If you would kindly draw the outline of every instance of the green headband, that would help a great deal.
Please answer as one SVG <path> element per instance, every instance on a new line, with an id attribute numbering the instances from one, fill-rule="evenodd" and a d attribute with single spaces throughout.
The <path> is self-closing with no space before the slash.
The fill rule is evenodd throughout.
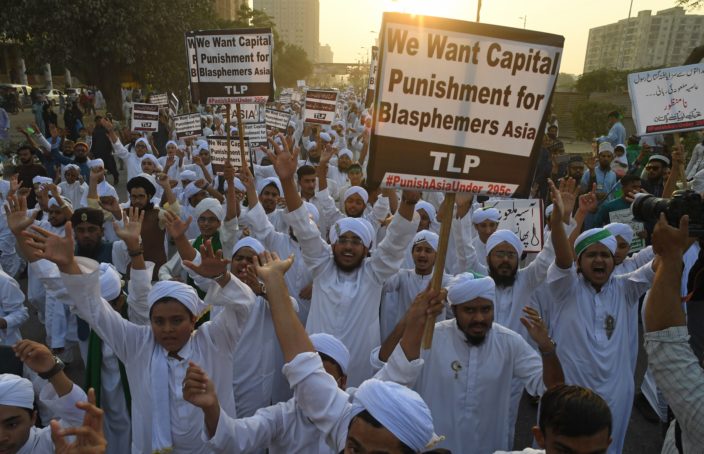
<path id="1" fill-rule="evenodd" d="M 591 245 L 599 242 L 602 240 L 612 236 L 611 232 L 605 229 L 601 231 L 585 238 L 575 245 L 575 251 L 578 258 L 584 250 Z"/>

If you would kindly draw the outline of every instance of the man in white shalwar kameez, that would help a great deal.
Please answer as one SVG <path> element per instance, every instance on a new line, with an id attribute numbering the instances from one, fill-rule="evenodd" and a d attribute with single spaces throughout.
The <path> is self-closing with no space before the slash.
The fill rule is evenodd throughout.
<path id="1" fill-rule="evenodd" d="M 10 346 L 22 339 L 20 328 L 29 317 L 27 308 L 24 304 L 25 296 L 16 280 L 11 277 L 0 268 L 0 345 L 6 345 Z"/>
<path id="2" fill-rule="evenodd" d="M 373 375 L 369 359 L 372 349 L 380 344 L 379 309 L 383 282 L 399 270 L 404 253 L 417 229 L 419 220 L 414 208 L 420 193 L 405 192 L 399 209 L 389 227 L 385 238 L 375 249 L 371 257 L 367 258 L 372 239 L 372 229 L 362 220 L 354 218 L 341 218 L 330 230 L 332 247 L 323 240 L 318 229 L 312 222 L 297 190 L 294 178 L 297 167 L 296 151 L 292 156 L 285 145 L 284 149 L 274 143 L 277 154 L 270 157 L 283 186 L 288 211 L 286 218 L 301 246 L 303 259 L 314 277 L 311 306 L 306 328 L 311 333 L 326 332 L 335 336 L 347 346 L 351 354 L 349 384 L 355 386 Z"/>
<path id="3" fill-rule="evenodd" d="M 511 414 L 512 397 L 510 392 L 513 382 L 524 381 L 526 390 L 533 395 L 541 394 L 546 389 L 563 382 L 563 375 L 554 345 L 536 311 L 527 308 L 522 322 L 539 347 L 540 355 L 518 334 L 492 321 L 496 285 L 490 277 L 476 278 L 470 273 L 463 273 L 452 279 L 448 285 L 447 296 L 456 318 L 436 323 L 431 349 L 420 352 L 425 364 L 414 388 L 430 406 L 436 430 L 447 438 L 437 446 L 456 452 L 481 454 L 510 449 L 513 442 L 513 427 L 515 420 Z M 384 360 L 400 339 L 393 335 L 382 346 L 379 357 Z"/>
<path id="4" fill-rule="evenodd" d="M 53 261 L 58 265 L 68 292 L 73 299 L 78 315 L 84 319 L 125 365 L 132 398 L 133 454 L 169 450 L 174 453 L 207 453 L 208 449 L 201 437 L 202 427 L 197 409 L 182 399 L 182 384 L 189 361 L 201 364 L 215 380 L 218 394 L 223 395 L 223 410 L 231 416 L 236 415 L 232 390 L 232 354 L 254 302 L 255 296 L 251 289 L 228 272 L 226 260 L 218 259 L 210 247 L 198 266 L 187 262 L 200 274 L 213 279 L 205 303 L 225 306 L 218 316 L 193 331 L 197 317 L 206 308 L 192 287 L 176 282 L 159 282 L 153 286 L 148 298 L 151 326 L 140 326 L 123 319 L 101 296 L 98 263 L 92 260 L 73 256 L 73 232 L 67 223 L 66 237 L 62 238 L 34 227 L 36 234 L 30 234 L 40 257 Z"/>
<path id="5" fill-rule="evenodd" d="M 605 399 L 611 409 L 614 423 L 613 441 L 608 453 L 621 453 L 633 404 L 634 380 L 632 367 L 624 367 L 624 360 L 629 361 L 632 353 L 633 319 L 637 318 L 638 304 L 639 299 L 651 285 L 654 275 L 653 267 L 650 263 L 629 274 L 614 275 L 614 255 L 617 245 L 616 239 L 608 230 L 599 228 L 587 230 L 576 239 L 574 248 L 578 263 L 573 262 L 570 244 L 561 225 L 552 225 L 552 235 L 557 259 L 550 267 L 546 281 L 550 291 L 550 300 L 545 303 L 550 320 L 551 331 L 557 344 L 567 383 L 580 385 L 592 389 Z"/>

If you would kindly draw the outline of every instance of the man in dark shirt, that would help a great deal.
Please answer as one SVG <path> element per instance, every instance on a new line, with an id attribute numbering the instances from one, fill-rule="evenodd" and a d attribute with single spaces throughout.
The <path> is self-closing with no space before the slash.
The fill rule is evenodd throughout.
<path id="1" fill-rule="evenodd" d="M 46 169 L 41 165 L 35 162 L 34 157 L 35 151 L 28 145 L 23 145 L 18 148 L 17 153 L 19 163 L 17 170 L 20 187 L 32 189 L 33 187 L 33 178 L 36 176 L 48 176 Z M 33 191 L 28 195 L 27 202 L 29 208 L 33 208 L 36 204 L 36 197 Z"/>
<path id="2" fill-rule="evenodd" d="M 114 185 L 117 185 L 119 181 L 119 172 L 113 154 L 112 142 L 109 137 L 107 129 L 102 125 L 101 116 L 95 116 L 95 126 L 93 130 L 91 147 L 90 151 L 92 155 L 93 159 L 103 159 L 105 170 L 113 176 L 114 180 Z"/>
<path id="3" fill-rule="evenodd" d="M 642 188 L 648 193 L 657 197 L 662 197 L 665 183 L 665 174 L 667 169 L 670 165 L 670 159 L 664 155 L 654 154 L 649 159 L 645 169 L 645 178 L 642 182 Z"/>

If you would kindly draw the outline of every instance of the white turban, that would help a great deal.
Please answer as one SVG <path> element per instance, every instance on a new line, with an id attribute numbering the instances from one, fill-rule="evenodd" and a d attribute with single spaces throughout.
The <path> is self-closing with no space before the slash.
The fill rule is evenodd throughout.
<path id="1" fill-rule="evenodd" d="M 217 200 L 211 197 L 207 197 L 202 200 L 194 207 L 193 212 L 194 216 L 192 217 L 196 220 L 206 211 L 211 211 L 220 222 L 222 223 L 225 217 L 225 210 L 221 203 Z"/>
<path id="2" fill-rule="evenodd" d="M 630 244 L 632 242 L 634 234 L 633 229 L 629 225 L 621 223 L 611 223 L 604 226 L 604 228 L 610 232 L 614 237 L 621 236 L 626 242 Z"/>
<path id="3" fill-rule="evenodd" d="M 420 209 L 424 210 L 429 217 L 431 223 L 435 223 L 437 215 L 435 207 L 427 201 L 420 200 L 416 204 L 415 211 L 419 211 Z"/>
<path id="4" fill-rule="evenodd" d="M 495 283 L 491 277 L 485 277 L 477 278 L 471 273 L 461 273 L 452 278 L 448 286 L 448 300 L 451 305 L 459 305 L 478 298 L 483 298 L 493 302 L 495 298 Z"/>
<path id="5" fill-rule="evenodd" d="M 316 351 L 324 354 L 333 359 L 340 367 L 343 374 L 347 374 L 349 364 L 350 356 L 349 350 L 347 348 L 338 338 L 326 333 L 318 333 L 310 335 L 310 339 Z"/>
<path id="6" fill-rule="evenodd" d="M 341 235 L 345 233 L 350 232 L 358 236 L 366 247 L 370 248 L 372 240 L 372 233 L 369 228 L 362 219 L 346 217 L 341 219 L 336 222 L 330 231 L 330 239 L 332 244 L 336 243 Z"/>
<path id="7" fill-rule="evenodd" d="M 88 160 L 86 164 L 91 169 L 99 167 L 104 167 L 104 163 L 102 159 L 95 159 L 91 160 Z"/>
<path id="8" fill-rule="evenodd" d="M 74 164 L 68 164 L 64 166 L 63 171 L 64 175 L 69 169 L 73 169 L 77 171 L 78 172 L 80 172 L 80 168 L 78 165 Z"/>
<path id="9" fill-rule="evenodd" d="M 34 407 L 34 390 L 31 382 L 25 378 L 12 374 L 0 374 L 0 405 L 18 407 L 32 410 Z"/>
<path id="10" fill-rule="evenodd" d="M 316 224 L 318 224 L 320 216 L 319 211 L 315 205 L 309 202 L 304 201 L 303 203 L 307 210 L 309 215 Z"/>
<path id="11" fill-rule="evenodd" d="M 120 276 L 116 269 L 112 264 L 104 263 L 100 263 L 100 286 L 102 298 L 108 301 L 114 300 L 120 296 L 122 287 L 122 284 Z"/>
<path id="12" fill-rule="evenodd" d="M 239 178 L 235 177 L 234 182 L 235 189 L 242 192 L 246 192 L 247 190 L 243 183 L 242 182 Z M 227 191 L 229 184 L 226 180 L 224 183 L 224 191 Z"/>
<path id="13" fill-rule="evenodd" d="M 167 141 L 164 147 L 165 149 L 168 148 L 169 145 L 173 145 L 178 148 L 179 146 L 177 142 L 172 140 L 168 140 L 170 141 Z"/>
<path id="14" fill-rule="evenodd" d="M 524 246 L 516 234 L 509 230 L 505 229 L 499 229 L 494 232 L 487 240 L 486 245 L 486 251 L 487 257 L 492 249 L 496 247 L 499 243 L 505 242 L 509 243 L 516 251 L 517 255 L 520 257 L 523 252 Z"/>
<path id="15" fill-rule="evenodd" d="M 422 230 L 417 232 L 413 240 L 411 247 L 415 247 L 418 243 L 426 242 L 437 252 L 439 241 L 439 236 L 433 232 L 426 230 Z"/>
<path id="16" fill-rule="evenodd" d="M 248 247 L 254 250 L 257 255 L 264 253 L 265 249 L 261 242 L 260 242 L 254 238 L 248 236 L 244 237 L 237 242 L 233 248 L 231 256 L 235 256 L 236 252 L 245 247 Z"/>
<path id="17" fill-rule="evenodd" d="M 359 186 L 352 186 L 346 190 L 343 197 L 343 202 L 347 200 L 351 195 L 356 194 L 360 196 L 366 205 L 368 201 L 368 195 L 367 191 L 363 188 Z"/>
<path id="18" fill-rule="evenodd" d="M 479 208 L 472 213 L 472 224 L 479 224 L 487 220 L 490 220 L 494 222 L 499 222 L 500 217 L 500 213 L 497 209 L 493 208 Z"/>
<path id="19" fill-rule="evenodd" d="M 209 150 L 209 148 L 207 140 L 200 139 L 196 141 L 197 148 L 196 150 L 196 154 L 200 152 L 202 150 Z"/>
<path id="20" fill-rule="evenodd" d="M 316 146 L 318 144 L 314 141 L 310 141 L 306 147 L 306 150 L 309 151 L 313 150 Z"/>
<path id="21" fill-rule="evenodd" d="M 106 181 L 101 181 L 96 187 L 98 197 L 113 197 L 119 200 L 118 194 L 114 187 Z"/>
<path id="22" fill-rule="evenodd" d="M 153 285 L 151 290 L 148 295 L 147 302 L 150 311 L 155 302 L 167 297 L 176 300 L 182 304 L 195 316 L 200 315 L 207 307 L 200 298 L 193 287 L 186 284 L 174 281 L 159 281 Z"/>
<path id="23" fill-rule="evenodd" d="M 184 180 L 193 181 L 197 180 L 197 174 L 192 170 L 184 170 L 180 172 L 180 180 Z"/>
<path id="24" fill-rule="evenodd" d="M 319 136 L 321 140 L 325 141 L 326 142 L 331 142 L 332 140 L 332 138 L 330 134 L 326 132 L 322 132 Z"/>
<path id="25" fill-rule="evenodd" d="M 138 138 L 135 143 L 135 148 L 138 143 L 143 143 L 146 147 L 149 153 L 153 152 L 151 146 L 146 138 Z"/>
<path id="26" fill-rule="evenodd" d="M 54 197 L 53 197 L 49 200 L 48 205 L 50 207 L 54 206 L 58 207 L 61 207 Z M 63 202 L 72 210 L 73 210 L 73 206 L 71 201 L 67 198 L 63 198 Z"/>
<path id="27" fill-rule="evenodd" d="M 259 181 L 257 185 L 257 192 L 259 196 L 263 190 L 268 186 L 272 184 L 276 186 L 280 196 L 283 195 L 283 191 L 280 180 L 275 177 L 268 177 Z"/>
<path id="28" fill-rule="evenodd" d="M 617 243 L 616 239 L 610 231 L 604 228 L 593 228 L 584 232 L 578 236 L 575 242 L 575 251 L 578 257 L 590 246 L 597 243 L 601 243 L 609 249 L 612 254 L 616 252 Z"/>
<path id="29" fill-rule="evenodd" d="M 193 181 L 186 185 L 186 186 L 183 191 L 183 196 L 187 199 L 200 192 L 202 189 L 197 186 L 194 181 Z"/>
<path id="30" fill-rule="evenodd" d="M 150 160 L 154 164 L 157 169 L 161 169 L 161 167 L 157 159 L 154 155 L 150 154 L 146 154 L 144 155 L 143 155 L 140 161 L 140 163 L 145 160 Z"/>
<path id="31" fill-rule="evenodd" d="M 32 182 L 34 184 L 44 185 L 47 184 L 52 184 L 53 182 L 52 178 L 36 175 L 38 176 L 33 177 Z"/>
<path id="32" fill-rule="evenodd" d="M 361 384 L 354 395 L 354 403 L 358 406 L 359 412 L 365 409 L 400 441 L 418 453 L 422 451 L 438 440 L 434 432 L 432 417 L 430 410 L 419 394 L 408 388 L 393 382 L 370 379 Z"/>
<path id="33" fill-rule="evenodd" d="M 655 160 L 663 162 L 665 165 L 670 166 L 671 162 L 669 158 L 663 155 L 659 154 L 652 154 L 648 160 L 648 162 L 654 161 Z"/>
<path id="34" fill-rule="evenodd" d="M 351 151 L 345 147 L 338 152 L 338 157 L 346 156 L 351 160 L 353 159 L 353 155 Z"/>

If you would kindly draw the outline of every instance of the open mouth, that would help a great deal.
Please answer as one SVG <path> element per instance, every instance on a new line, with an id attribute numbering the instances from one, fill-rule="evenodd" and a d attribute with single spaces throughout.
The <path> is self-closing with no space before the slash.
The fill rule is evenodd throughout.
<path id="1" fill-rule="evenodd" d="M 597 277 L 605 277 L 607 272 L 605 267 L 599 266 L 596 266 L 592 267 L 592 273 Z"/>

